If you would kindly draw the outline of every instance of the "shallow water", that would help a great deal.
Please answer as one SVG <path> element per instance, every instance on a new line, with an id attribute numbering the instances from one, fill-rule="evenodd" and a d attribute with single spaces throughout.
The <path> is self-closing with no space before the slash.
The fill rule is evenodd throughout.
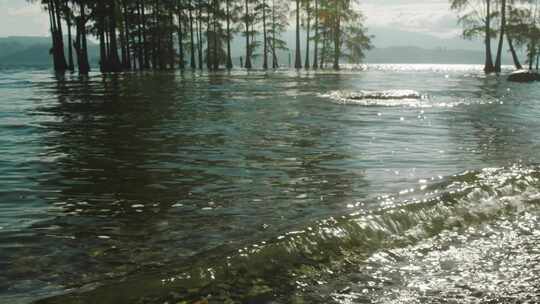
<path id="1" fill-rule="evenodd" d="M 540 149 L 540 84 L 510 84 L 502 78 L 482 76 L 481 67 L 444 65 L 376 65 L 338 72 L 288 72 L 155 73 L 56 77 L 45 70 L 0 70 L 0 303 L 27 303 L 42 299 L 44 303 L 157 303 L 205 298 L 214 303 L 470 303 L 481 301 L 540 302 L 540 211 L 540 168 L 536 166 Z M 368 98 L 354 98 L 363 91 Z M 397 98 L 373 98 L 382 95 Z"/>

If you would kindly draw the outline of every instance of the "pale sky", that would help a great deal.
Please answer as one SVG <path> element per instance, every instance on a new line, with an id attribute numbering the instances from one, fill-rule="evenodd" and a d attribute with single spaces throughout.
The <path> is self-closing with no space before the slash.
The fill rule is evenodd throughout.
<path id="1" fill-rule="evenodd" d="M 419 32 L 436 36 L 442 38 L 458 37 L 461 33 L 461 29 L 457 23 L 457 18 L 456 13 L 450 10 L 449 0 L 360 0 L 360 6 L 367 18 L 366 25 L 373 27 L 386 27 L 396 29 L 403 31 Z"/>
<path id="2" fill-rule="evenodd" d="M 366 23 L 368 27 L 382 27 L 429 34 L 442 38 L 458 37 L 460 32 L 455 13 L 449 10 L 448 0 L 360 0 L 360 7 L 367 18 Z M 48 21 L 47 16 L 38 5 L 31 5 L 25 0 L 0 0 L 0 37 L 11 36 L 48 36 Z"/>

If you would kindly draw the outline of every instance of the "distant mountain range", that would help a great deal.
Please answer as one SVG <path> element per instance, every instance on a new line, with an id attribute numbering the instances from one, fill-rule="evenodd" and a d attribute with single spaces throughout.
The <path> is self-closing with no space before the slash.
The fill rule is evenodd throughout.
<path id="1" fill-rule="evenodd" d="M 0 66 L 11 67 L 23 66 L 24 67 L 45 67 L 52 66 L 52 57 L 49 53 L 51 46 L 51 37 L 7 37 L 5 38 L 0 38 Z M 97 65 L 99 61 L 99 49 L 97 45 L 90 43 L 89 46 L 89 56 L 92 65 Z"/>
<path id="2" fill-rule="evenodd" d="M 464 64 L 482 64 L 484 59 L 482 44 L 478 42 L 464 41 L 458 38 L 444 39 L 420 33 L 403 32 L 381 28 L 371 30 L 370 33 L 375 34 L 374 43 L 377 47 L 367 53 L 365 63 L 419 63 Z M 24 66 L 47 67 L 52 65 L 52 58 L 49 54 L 51 42 L 49 37 L 7 37 L 0 39 L 0 66 Z M 295 39 L 294 32 L 285 32 L 284 39 L 291 48 L 291 52 L 281 52 L 279 56 L 283 66 L 288 65 L 289 55 L 292 51 Z M 244 40 L 239 37 L 233 40 L 232 51 L 235 64 L 239 63 L 239 57 L 244 55 Z M 89 41 L 89 55 L 92 66 L 97 66 L 99 59 L 99 46 Z M 254 66 L 260 65 L 259 60 L 255 59 Z M 505 58 L 505 63 L 509 63 L 509 58 Z M 302 45 L 306 42 L 303 38 Z"/>

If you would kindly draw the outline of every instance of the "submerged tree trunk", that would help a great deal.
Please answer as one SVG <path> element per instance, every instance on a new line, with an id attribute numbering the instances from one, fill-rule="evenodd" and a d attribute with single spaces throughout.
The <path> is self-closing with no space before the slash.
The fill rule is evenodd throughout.
<path id="1" fill-rule="evenodd" d="M 200 6 L 198 9 L 198 16 L 197 21 L 198 25 L 197 36 L 198 59 L 199 69 L 203 71 L 203 54 L 202 43 L 203 45 L 202 36 L 202 14 Z"/>
<path id="2" fill-rule="evenodd" d="M 296 0 L 296 40 L 295 61 L 295 68 L 297 69 L 301 69 L 302 67 L 301 59 L 300 40 L 300 0 Z"/>
<path id="3" fill-rule="evenodd" d="M 73 46 L 72 31 L 72 27 L 71 14 L 70 10 L 67 6 L 65 12 L 66 23 L 68 31 L 68 69 L 72 72 L 75 70 L 73 56 L 73 51 L 72 44 Z"/>
<path id="4" fill-rule="evenodd" d="M 529 45 L 529 70 L 533 70 L 534 61 L 536 56 L 535 47 L 536 49 L 536 47 L 532 41 Z"/>
<path id="5" fill-rule="evenodd" d="M 189 12 L 190 40 L 190 65 L 191 69 L 196 69 L 195 50 L 194 36 L 193 19 L 192 9 L 191 0 L 190 3 Z"/>
<path id="6" fill-rule="evenodd" d="M 487 73 L 491 73 L 495 71 L 495 68 L 493 64 L 491 46 L 491 38 L 490 34 L 491 30 L 490 26 L 491 20 L 491 11 L 490 6 L 491 0 L 486 0 L 486 13 L 485 36 L 485 52 L 486 50 L 484 72 Z"/>
<path id="7" fill-rule="evenodd" d="M 138 42 L 139 42 L 137 47 L 139 71 L 144 69 L 144 45 L 145 41 L 143 37 L 144 33 L 143 32 L 143 21 L 142 14 L 143 14 L 141 6 L 140 0 L 135 4 L 137 5 L 136 10 L 137 8 L 138 25 L 137 29 L 138 33 Z"/>
<path id="8" fill-rule="evenodd" d="M 506 24 L 506 0 L 501 0 L 501 21 L 498 46 L 495 64 L 495 72 L 500 73 L 501 71 L 501 64 L 502 58 L 501 60 L 504 39 Z"/>
<path id="9" fill-rule="evenodd" d="M 518 69 L 518 70 L 523 68 L 520 62 L 514 47 L 513 42 L 510 36 L 511 35 L 506 34 L 507 40 L 510 50 L 513 60 L 515 68 Z"/>
<path id="10" fill-rule="evenodd" d="M 210 8 L 207 9 L 206 30 L 207 45 L 206 56 L 206 61 L 207 69 L 211 71 L 213 64 L 213 52 L 211 51 L 213 42 L 213 40 L 211 36 L 211 25 Z"/>
<path id="11" fill-rule="evenodd" d="M 87 47 L 86 34 L 86 15 L 85 8 L 86 10 L 85 1 L 79 1 L 80 13 L 80 17 L 75 19 L 76 25 L 76 37 L 74 45 L 76 51 L 77 57 L 77 62 L 79 73 L 83 75 L 88 74 L 90 69 L 88 59 Z"/>
<path id="12" fill-rule="evenodd" d="M 341 56 L 341 18 L 339 10 L 338 9 L 338 13 L 336 15 L 336 20 L 334 36 L 334 60 L 333 67 L 336 71 L 340 69 L 339 61 Z"/>
<path id="13" fill-rule="evenodd" d="M 232 62 L 231 45 L 231 41 L 232 35 L 231 37 L 230 20 L 230 0 L 226 0 L 226 27 L 227 35 L 226 40 L 227 38 L 227 59 L 226 68 L 231 70 L 233 66 Z"/>
<path id="14" fill-rule="evenodd" d="M 249 20 L 249 5 L 248 0 L 245 0 L 245 24 L 246 32 L 245 30 L 246 46 L 246 59 L 245 66 L 243 66 L 247 69 L 251 69 L 252 67 L 251 59 L 250 40 L 250 36 L 249 31 L 250 33 Z"/>
<path id="15" fill-rule="evenodd" d="M 267 10 L 266 5 L 266 0 L 263 0 L 263 6 L 262 10 L 263 16 L 263 69 L 268 69 L 268 50 L 267 31 L 266 14 Z"/>
<path id="16" fill-rule="evenodd" d="M 218 0 L 214 0 L 213 26 L 214 37 L 213 56 L 213 69 L 218 71 L 220 63 L 219 56 L 220 44 L 219 40 L 220 38 L 221 32 L 219 29 L 218 19 L 219 9 L 219 2 Z"/>
<path id="17" fill-rule="evenodd" d="M 116 12 L 115 1 L 111 1 L 109 7 L 109 33 L 110 41 L 109 60 L 108 65 L 109 63 L 109 71 L 117 72 L 122 70 L 119 57 L 118 56 L 118 49 L 116 31 Z"/>
<path id="18" fill-rule="evenodd" d="M 129 20 L 128 16 L 129 12 L 126 0 L 122 1 L 123 8 L 124 30 L 124 36 L 125 57 L 123 61 L 124 68 L 129 70 L 132 66 L 131 59 L 131 51 L 130 38 L 130 34 L 129 30 L 131 26 Z"/>
<path id="19" fill-rule="evenodd" d="M 174 14 L 172 9 L 169 9 L 168 19 L 169 19 L 168 39 L 168 43 L 167 47 L 168 51 L 168 69 L 174 69 L 176 65 L 175 64 L 176 53 L 174 45 L 175 24 L 174 23 Z"/>
<path id="20" fill-rule="evenodd" d="M 152 65 L 153 69 L 157 69 L 161 67 L 158 61 L 160 61 L 160 50 L 161 32 L 159 20 L 158 15 L 158 10 L 159 0 L 155 0 L 154 2 L 152 14 L 153 14 L 153 19 L 154 27 L 152 31 L 152 36 L 153 36 L 151 40 L 152 44 Z"/>
<path id="21" fill-rule="evenodd" d="M 327 48 L 328 41 L 327 34 L 325 31 L 323 34 L 322 47 L 321 51 L 320 62 L 319 66 L 322 70 L 325 66 L 324 63 L 325 63 Z"/>
<path id="22" fill-rule="evenodd" d="M 183 70 L 185 67 L 183 40 L 183 36 L 182 17 L 182 11 L 183 10 L 179 9 L 177 14 L 178 22 L 177 34 L 178 40 L 179 63 L 179 68 Z"/>
<path id="23" fill-rule="evenodd" d="M 318 68 L 318 58 L 319 38 L 319 5 L 318 1 L 320 0 L 315 0 L 315 29 L 314 52 L 313 69 L 317 70 Z"/>
<path id="24" fill-rule="evenodd" d="M 105 26 L 104 5 L 104 1 L 102 0 L 98 2 L 98 11 L 99 17 L 97 27 L 99 39 L 100 51 L 100 70 L 101 72 L 105 72 L 107 68 L 108 56 L 106 43 L 105 38 Z"/>
<path id="25" fill-rule="evenodd" d="M 151 54 L 150 50 L 149 35 L 147 25 L 147 17 L 146 13 L 145 0 L 141 0 L 142 18 L 143 29 L 144 47 L 144 68 L 149 70 L 150 66 Z"/>
<path id="26" fill-rule="evenodd" d="M 53 56 L 54 66 L 55 71 L 60 73 L 64 73 L 67 69 L 67 65 L 65 57 L 64 48 L 62 28 L 60 20 L 60 16 L 59 9 L 58 0 L 49 2 L 49 7 L 51 27 L 51 31 L 53 46 L 51 51 Z"/>
<path id="27" fill-rule="evenodd" d="M 304 67 L 308 70 L 310 69 L 310 31 L 311 19 L 310 21 L 311 15 L 311 11 L 310 4 L 309 0 L 306 3 L 307 24 L 306 29 L 306 55 Z"/>
<path id="28" fill-rule="evenodd" d="M 279 68 L 278 57 L 277 59 L 276 48 L 276 25 L 275 6 L 275 0 L 272 0 L 272 65 L 273 69 Z"/>

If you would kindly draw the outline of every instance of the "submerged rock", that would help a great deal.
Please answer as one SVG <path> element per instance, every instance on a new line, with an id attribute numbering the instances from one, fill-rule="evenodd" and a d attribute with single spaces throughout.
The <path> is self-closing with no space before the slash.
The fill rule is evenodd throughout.
<path id="1" fill-rule="evenodd" d="M 378 100 L 404 99 L 421 99 L 422 95 L 416 91 L 410 90 L 388 90 L 384 91 L 363 91 L 355 92 L 351 93 L 346 96 L 348 99 L 359 100 L 369 99 Z"/>
<path id="2" fill-rule="evenodd" d="M 540 74 L 538 73 L 526 70 L 519 70 L 510 74 L 507 79 L 508 81 L 517 82 L 527 82 L 540 81 Z"/>

